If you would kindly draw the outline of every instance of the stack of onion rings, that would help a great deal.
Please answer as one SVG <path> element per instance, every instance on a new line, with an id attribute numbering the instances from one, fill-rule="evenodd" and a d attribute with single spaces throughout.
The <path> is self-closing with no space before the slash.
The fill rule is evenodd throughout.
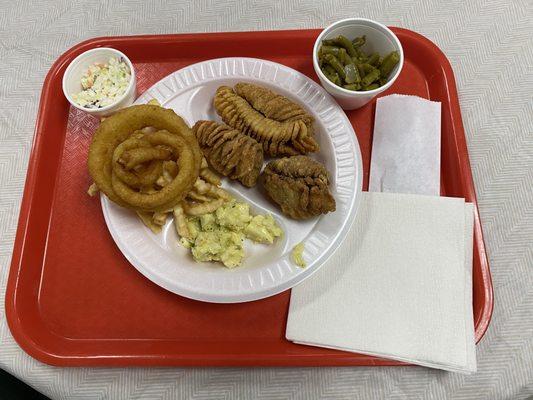
<path id="1" fill-rule="evenodd" d="M 129 107 L 104 120 L 96 131 L 89 149 L 88 164 L 90 174 L 98 187 L 109 199 L 124 207 L 143 212 L 162 212 L 170 210 L 184 198 L 193 186 L 199 175 L 202 154 L 194 135 L 183 119 L 170 110 L 154 105 L 139 105 Z M 156 183 L 163 171 L 163 163 L 175 164 L 173 178 L 167 185 L 159 188 Z M 147 127 L 153 129 L 141 131 Z"/>

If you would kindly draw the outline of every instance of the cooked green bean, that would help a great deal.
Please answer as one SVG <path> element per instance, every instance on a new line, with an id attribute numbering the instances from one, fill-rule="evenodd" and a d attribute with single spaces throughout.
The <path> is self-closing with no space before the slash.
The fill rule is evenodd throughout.
<path id="1" fill-rule="evenodd" d="M 329 65 L 330 64 L 325 64 L 324 69 L 327 73 L 332 74 L 337 74 L 334 68 Z"/>
<path id="2" fill-rule="evenodd" d="M 352 84 L 348 84 L 343 86 L 343 88 L 354 91 L 360 90 L 361 88 L 360 84 L 358 83 L 354 83 Z"/>
<path id="3" fill-rule="evenodd" d="M 336 41 L 337 45 L 342 47 L 346 49 L 347 53 L 352 57 L 356 55 L 356 51 L 355 50 L 352 42 L 344 36 L 342 35 L 338 35 L 334 40 Z"/>
<path id="4" fill-rule="evenodd" d="M 325 74 L 326 78 L 330 81 L 335 84 L 337 84 L 335 80 L 335 77 L 332 75 Z"/>
<path id="5" fill-rule="evenodd" d="M 322 42 L 323 45 L 336 46 L 337 46 L 336 41 L 335 39 L 323 39 Z"/>
<path id="6" fill-rule="evenodd" d="M 324 74 L 325 75 L 329 78 L 329 75 L 334 75 L 338 73 L 328 64 L 325 64 L 320 68 Z"/>
<path id="7" fill-rule="evenodd" d="M 320 68 L 328 80 L 339 86 L 349 90 L 358 91 L 364 91 L 376 89 L 386 84 L 392 71 L 399 62 L 400 57 L 398 52 L 394 51 L 390 53 L 383 58 L 376 52 L 367 54 L 360 48 L 366 44 L 366 36 L 361 36 L 351 40 L 342 35 L 340 35 L 334 38 L 322 40 L 322 44 L 318 52 L 318 63 Z"/>
<path id="8" fill-rule="evenodd" d="M 352 42 L 353 46 L 356 48 L 358 48 L 364 45 L 366 41 L 366 36 L 364 35 L 360 37 L 356 37 Z"/>
<path id="9" fill-rule="evenodd" d="M 379 54 L 378 53 L 374 53 L 368 58 L 367 63 L 373 66 L 377 66 L 379 64 L 380 58 Z"/>
<path id="10" fill-rule="evenodd" d="M 339 85 L 341 84 L 341 81 L 337 73 L 335 72 L 332 74 L 324 70 L 322 70 L 327 79 L 334 83 L 334 84 Z"/>
<path id="11" fill-rule="evenodd" d="M 338 57 L 340 48 L 335 46 L 323 45 L 322 45 L 320 49 L 320 54 L 324 55 L 325 54 L 332 54 Z"/>
<path id="12" fill-rule="evenodd" d="M 383 76 L 387 76 L 391 73 L 394 68 L 398 63 L 400 59 L 399 53 L 396 51 L 394 51 L 390 53 L 385 57 L 384 58 L 380 67 L 381 75 Z"/>
<path id="13" fill-rule="evenodd" d="M 357 57 L 360 63 L 361 62 L 366 62 L 368 58 L 366 56 L 363 52 L 358 49 L 357 52 L 358 50 L 358 57 Z"/>
<path id="14" fill-rule="evenodd" d="M 380 70 L 376 69 L 371 70 L 373 71 L 368 72 L 365 76 L 361 81 L 361 84 L 363 87 L 368 86 L 380 78 Z"/>
<path id="15" fill-rule="evenodd" d="M 339 75 L 335 72 L 332 76 L 331 74 L 331 79 L 333 83 L 339 86 L 342 85 L 342 80 Z"/>
<path id="16" fill-rule="evenodd" d="M 356 63 L 356 65 L 360 74 L 361 78 L 363 78 L 366 74 L 365 69 L 364 71 L 363 64 L 361 63 Z"/>
<path id="17" fill-rule="evenodd" d="M 367 91 L 376 89 L 380 87 L 380 85 L 376 83 L 374 83 L 372 84 L 361 88 L 362 91 Z"/>
<path id="18" fill-rule="evenodd" d="M 324 57 L 325 61 L 332 67 L 333 67 L 340 77 L 340 78 L 345 79 L 345 76 L 344 67 L 337 57 L 331 54 L 326 54 Z"/>
<path id="19" fill-rule="evenodd" d="M 363 63 L 362 66 L 362 68 L 365 73 L 365 75 L 376 69 L 376 68 L 371 65 L 367 63 Z"/>
<path id="20" fill-rule="evenodd" d="M 342 64 L 342 65 L 346 65 L 351 59 L 348 55 L 346 49 L 342 48 L 339 49 L 339 54 L 337 57 Z"/>

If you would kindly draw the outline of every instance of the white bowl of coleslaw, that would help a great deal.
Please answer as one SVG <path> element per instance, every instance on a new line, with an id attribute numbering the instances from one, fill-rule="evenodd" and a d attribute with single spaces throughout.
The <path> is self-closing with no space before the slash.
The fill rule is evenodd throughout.
<path id="1" fill-rule="evenodd" d="M 131 62 L 125 54 L 113 48 L 95 48 L 82 53 L 73 60 L 67 68 L 63 77 L 62 84 L 64 95 L 73 107 L 99 117 L 109 116 L 120 109 L 132 104 L 136 96 L 136 78 L 135 71 Z"/>

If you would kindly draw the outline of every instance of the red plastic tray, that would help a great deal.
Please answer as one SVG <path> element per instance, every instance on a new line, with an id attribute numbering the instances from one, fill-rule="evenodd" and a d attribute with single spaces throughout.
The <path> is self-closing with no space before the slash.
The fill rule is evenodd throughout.
<path id="1" fill-rule="evenodd" d="M 398 365 L 402 363 L 368 356 L 294 344 L 284 339 L 290 291 L 263 300 L 240 304 L 208 304 L 179 297 L 153 284 L 128 263 L 115 245 L 106 227 L 99 202 L 85 193 L 90 182 L 86 166 L 86 157 L 91 136 L 98 123 L 97 119 L 70 108 L 62 93 L 61 80 L 67 66 L 78 54 L 91 48 L 104 46 L 116 48 L 130 56 L 138 74 L 138 94 L 166 75 L 189 64 L 212 58 L 238 56 L 263 58 L 287 65 L 317 80 L 311 61 L 312 48 L 319 30 L 93 38 L 70 49 L 54 63 L 44 83 L 14 249 L 6 296 L 6 312 L 11 331 L 16 340 L 27 353 L 45 363 L 62 366 L 101 365 L 127 366 L 138 365 L 259 366 Z M 474 314 L 476 341 L 480 340 L 488 326 L 493 308 L 492 286 L 479 217 L 453 72 L 445 56 L 432 42 L 420 35 L 404 29 L 393 28 L 405 50 L 405 66 L 395 85 L 385 94 L 398 93 L 412 94 L 442 102 L 442 195 L 463 197 L 475 205 L 473 278 Z M 375 102 L 348 114 L 359 140 L 363 157 L 364 187 L 367 188 Z"/>

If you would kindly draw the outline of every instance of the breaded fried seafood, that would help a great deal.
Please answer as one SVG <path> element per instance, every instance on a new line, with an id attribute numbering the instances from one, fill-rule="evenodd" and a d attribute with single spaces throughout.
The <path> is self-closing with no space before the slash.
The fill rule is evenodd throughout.
<path id="1" fill-rule="evenodd" d="M 235 93 L 231 87 L 222 86 L 217 89 L 214 100 L 214 105 L 217 112 L 226 124 L 257 140 L 263 147 L 265 154 L 272 156 L 295 155 L 319 151 L 319 146 L 313 136 L 313 132 L 303 119 L 299 119 L 282 122 L 267 117 L 250 105 L 247 100 Z"/>
<path id="2" fill-rule="evenodd" d="M 211 121 L 198 121 L 193 127 L 193 131 L 199 143 L 201 149 L 210 166 L 217 172 L 234 180 L 238 180 L 244 185 L 248 187 L 252 187 L 256 184 L 263 162 L 263 150 L 261 145 L 254 139 L 226 125 Z"/>
<path id="3" fill-rule="evenodd" d="M 261 86 L 249 83 L 241 83 L 236 84 L 234 89 L 237 94 L 242 97 L 255 109 L 260 112 L 266 117 L 273 119 L 279 122 L 302 120 L 306 123 L 308 129 L 312 129 L 312 125 L 314 118 L 298 104 L 287 98 Z"/>
<path id="4" fill-rule="evenodd" d="M 335 200 L 329 190 L 329 179 L 328 172 L 322 164 L 306 156 L 294 156 L 271 161 L 266 167 L 262 174 L 262 182 L 267 193 L 274 202 L 279 205 L 283 213 L 294 219 L 305 219 L 335 211 Z"/>

